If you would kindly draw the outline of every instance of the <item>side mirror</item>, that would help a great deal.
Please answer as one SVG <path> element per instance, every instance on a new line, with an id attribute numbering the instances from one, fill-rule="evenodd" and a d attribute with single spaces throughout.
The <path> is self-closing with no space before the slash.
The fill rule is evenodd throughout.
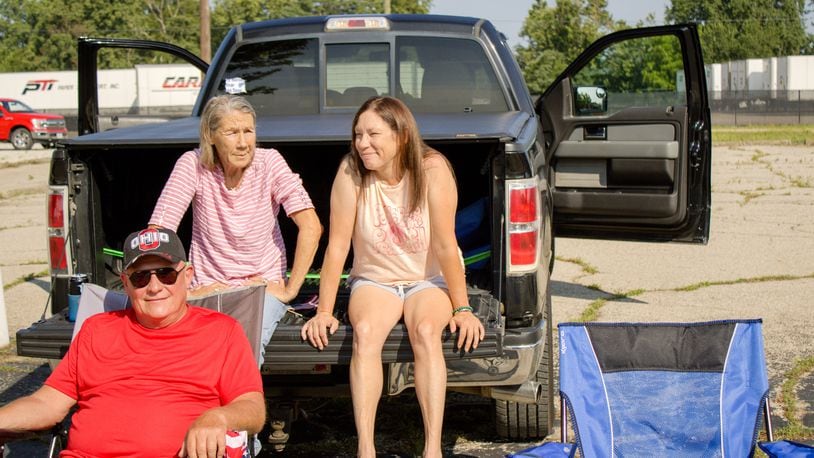
<path id="1" fill-rule="evenodd" d="M 608 109 L 608 101 L 607 94 L 604 88 L 600 87 L 576 87 L 574 96 L 575 104 L 575 115 L 601 115 L 607 113 Z"/>

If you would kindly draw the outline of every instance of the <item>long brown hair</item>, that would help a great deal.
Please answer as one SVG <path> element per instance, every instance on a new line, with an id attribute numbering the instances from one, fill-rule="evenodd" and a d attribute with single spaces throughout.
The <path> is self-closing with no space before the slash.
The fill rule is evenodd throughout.
<path id="1" fill-rule="evenodd" d="M 396 133 L 397 141 L 397 162 L 400 172 L 409 177 L 410 188 L 409 213 L 414 212 L 424 200 L 426 191 L 425 186 L 426 179 L 423 166 L 423 159 L 433 151 L 426 145 L 421 136 L 414 117 L 407 106 L 398 99 L 386 96 L 378 96 L 369 99 L 360 106 L 353 120 L 351 134 L 352 135 L 350 161 L 354 172 L 358 174 L 363 182 L 369 177 L 371 171 L 365 168 L 355 144 L 355 132 L 360 116 L 367 111 L 371 111 L 379 116 Z"/>

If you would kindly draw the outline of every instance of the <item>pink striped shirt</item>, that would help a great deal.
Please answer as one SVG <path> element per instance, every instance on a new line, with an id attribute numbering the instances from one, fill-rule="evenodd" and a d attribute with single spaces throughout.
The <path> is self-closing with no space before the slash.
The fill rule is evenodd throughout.
<path id="1" fill-rule="evenodd" d="M 189 256 L 194 268 L 193 288 L 217 282 L 237 287 L 245 279 L 257 276 L 272 280 L 283 278 L 287 267 L 284 243 L 277 220 L 281 204 L 288 215 L 314 206 L 303 186 L 299 175 L 293 172 L 277 150 L 257 148 L 252 163 L 244 172 L 240 185 L 235 189 L 227 190 L 222 169 L 218 167 L 211 171 L 200 165 L 200 153 L 198 149 L 187 152 L 179 158 L 157 202 L 149 223 L 176 230 L 191 201 L 193 212 L 192 241 Z"/>

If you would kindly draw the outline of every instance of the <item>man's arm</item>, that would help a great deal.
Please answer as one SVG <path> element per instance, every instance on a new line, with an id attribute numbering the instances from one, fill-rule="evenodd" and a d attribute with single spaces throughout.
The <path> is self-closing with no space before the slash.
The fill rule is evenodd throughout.
<path id="1" fill-rule="evenodd" d="M 210 457 L 219 457 L 225 454 L 225 439 L 227 430 L 246 431 L 250 436 L 259 432 L 263 427 L 265 420 L 265 402 L 263 394 L 259 392 L 249 392 L 237 397 L 227 405 L 207 410 L 194 421 L 187 432 L 180 456 L 193 458 Z"/>
<path id="2" fill-rule="evenodd" d="M 65 394 L 45 384 L 31 395 L 19 398 L 0 408 L 0 431 L 7 433 L 44 430 L 52 427 L 65 418 L 69 411 L 76 401 Z"/>

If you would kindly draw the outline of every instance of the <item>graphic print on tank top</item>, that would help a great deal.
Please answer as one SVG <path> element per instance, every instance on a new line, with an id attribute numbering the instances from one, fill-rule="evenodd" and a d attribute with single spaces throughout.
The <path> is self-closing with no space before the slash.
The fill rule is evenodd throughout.
<path id="1" fill-rule="evenodd" d="M 421 208 L 416 209 L 413 213 L 408 213 L 405 207 L 389 205 L 377 206 L 375 210 L 376 216 L 374 223 L 374 244 L 376 251 L 384 255 L 393 256 L 426 252 L 428 247 L 427 233 Z"/>

